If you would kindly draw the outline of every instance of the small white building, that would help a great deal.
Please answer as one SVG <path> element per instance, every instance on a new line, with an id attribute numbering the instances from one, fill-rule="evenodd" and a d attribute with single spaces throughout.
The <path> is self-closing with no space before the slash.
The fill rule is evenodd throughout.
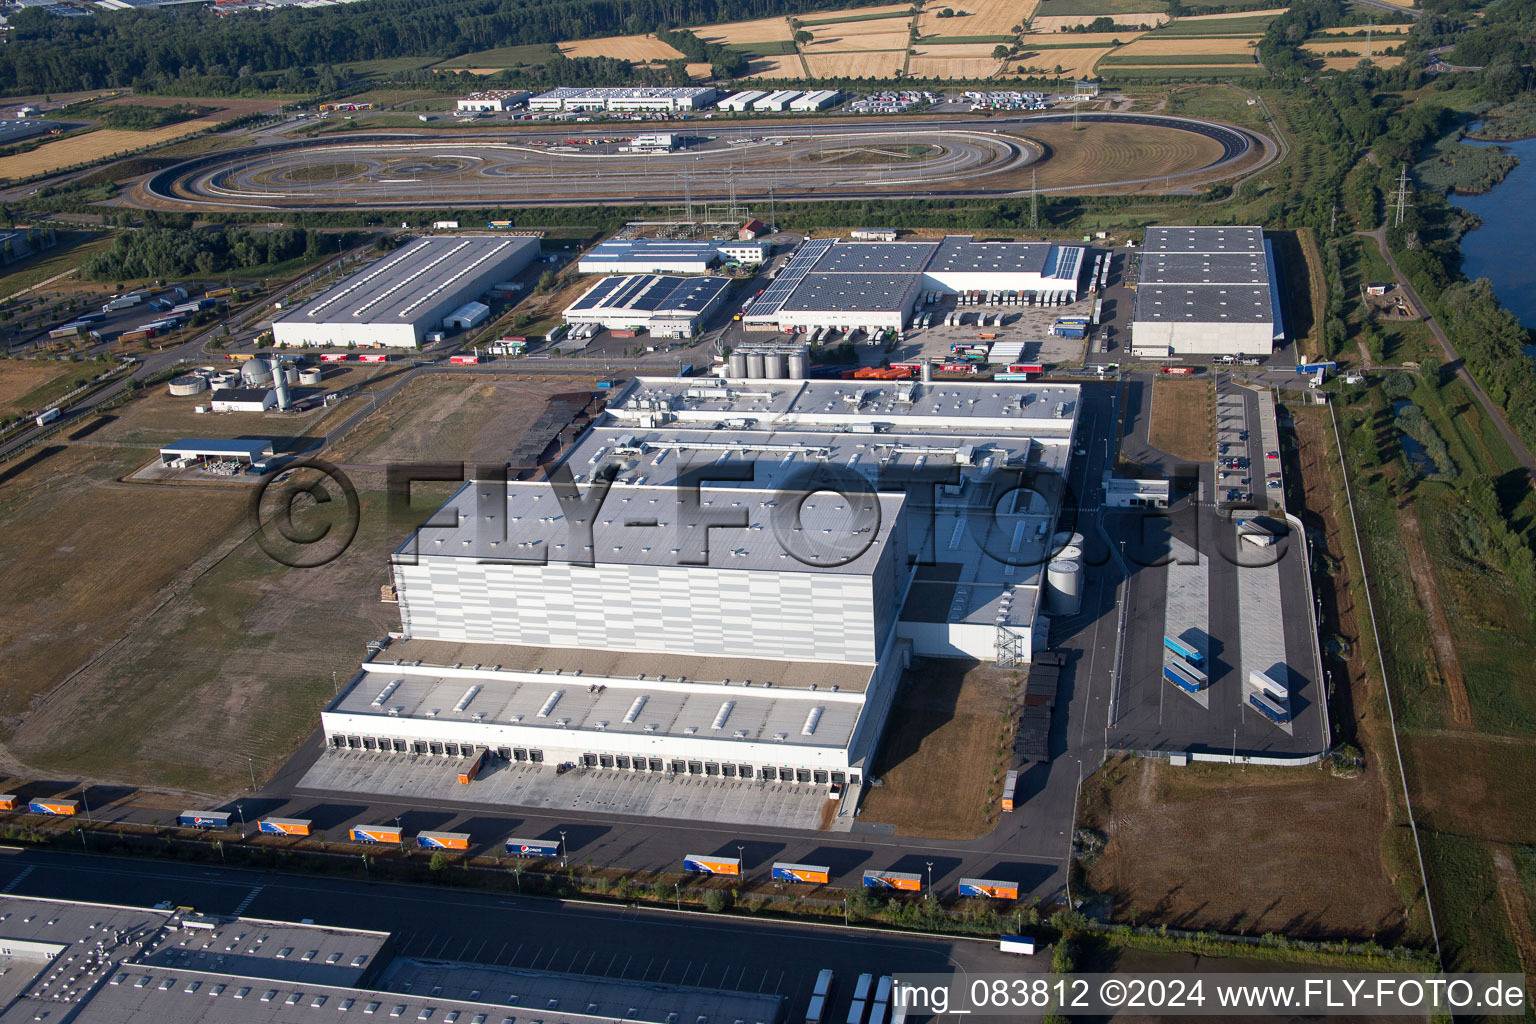
<path id="1" fill-rule="evenodd" d="M 718 107 L 724 110 L 735 112 L 745 112 L 751 109 L 753 104 L 769 94 L 763 90 L 748 90 L 738 92 L 719 102 Z"/>
<path id="2" fill-rule="evenodd" d="M 268 388 L 232 388 L 212 391 L 211 409 L 215 412 L 264 412 L 277 406 L 276 392 Z"/>
<path id="3" fill-rule="evenodd" d="M 22 119 L 38 115 L 41 111 L 38 107 L 30 105 L 25 105 L 18 108 L 16 113 L 16 117 Z"/>
<path id="4" fill-rule="evenodd" d="M 754 242 L 733 242 L 720 245 L 718 249 L 719 253 L 727 259 L 743 265 L 755 265 L 763 263 L 766 259 L 768 248 L 765 244 Z"/>
<path id="5" fill-rule="evenodd" d="M 782 112 L 789 109 L 791 102 L 803 94 L 798 90 L 781 90 L 769 94 L 753 102 L 752 109 L 758 111 Z"/>
<path id="6" fill-rule="evenodd" d="M 457 111 L 462 112 L 496 112 L 509 110 L 525 102 L 531 94 L 526 90 L 489 90 L 475 93 L 457 101 Z"/>
<path id="7" fill-rule="evenodd" d="M 841 95 L 837 90 L 816 90 L 805 94 L 794 100 L 789 104 L 790 110 L 802 112 L 811 112 L 826 109 L 834 105 L 840 99 Z"/>
<path id="8" fill-rule="evenodd" d="M 861 241 L 875 241 L 894 242 L 898 236 L 897 230 L 890 228 L 879 229 L 869 228 L 853 229 L 850 233 L 850 239 Z"/>
<path id="9" fill-rule="evenodd" d="M 678 136 L 673 133 L 650 133 L 635 136 L 629 143 L 629 149 L 633 152 L 670 152 L 678 147 Z"/>

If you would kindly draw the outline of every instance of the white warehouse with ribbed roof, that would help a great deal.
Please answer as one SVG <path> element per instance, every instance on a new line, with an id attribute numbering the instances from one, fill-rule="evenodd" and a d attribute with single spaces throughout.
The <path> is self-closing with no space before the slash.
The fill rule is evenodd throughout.
<path id="1" fill-rule="evenodd" d="M 439 328 L 445 318 L 487 292 L 492 285 L 513 279 L 539 256 L 541 245 L 537 238 L 525 236 L 435 236 L 418 239 L 360 270 L 320 294 L 298 302 L 273 319 L 273 342 L 278 346 L 419 348 L 426 333 Z"/>
<path id="2" fill-rule="evenodd" d="M 914 655 L 1026 664 L 1045 636 L 1047 572 L 1078 414 L 1079 389 L 1072 385 L 643 378 L 629 383 L 543 480 L 467 482 L 391 559 L 402 629 L 371 656 L 321 716 L 332 748 L 465 756 L 486 749 L 512 762 L 579 763 L 624 770 L 815 783 L 860 782 L 872 760 L 902 673 Z"/>

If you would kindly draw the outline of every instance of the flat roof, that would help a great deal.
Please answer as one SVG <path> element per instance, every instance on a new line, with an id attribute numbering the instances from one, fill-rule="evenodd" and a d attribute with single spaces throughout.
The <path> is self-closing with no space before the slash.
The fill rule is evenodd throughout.
<path id="1" fill-rule="evenodd" d="M 674 262 L 692 260 L 702 261 L 707 265 L 719 260 L 719 248 L 722 243 L 665 240 L 661 239 L 617 239 L 601 242 L 581 257 L 580 263 L 625 262 L 643 261 Z"/>
<path id="2" fill-rule="evenodd" d="M 273 441 L 257 439 L 224 439 L 184 438 L 160 448 L 161 454 L 182 455 L 242 455 L 254 458 L 260 455 L 273 453 Z"/>
<path id="3" fill-rule="evenodd" d="M 1236 252 L 1263 253 L 1263 229 L 1257 226 L 1153 226 L 1146 229 L 1143 250 L 1150 253 L 1231 253 Z"/>
<path id="4" fill-rule="evenodd" d="M 919 275 L 898 273 L 822 273 L 818 270 L 813 276 L 807 277 L 779 307 L 783 312 L 820 311 L 857 313 L 861 311 L 886 312 L 903 310 L 918 286 Z"/>
<path id="5" fill-rule="evenodd" d="M 1204 253 L 1147 253 L 1142 256 L 1137 274 L 1139 286 L 1164 285 L 1244 284 L 1258 286 L 1270 283 L 1266 255 L 1262 249 L 1256 252 Z"/>
<path id="6" fill-rule="evenodd" d="M 219 389 L 208 392 L 208 396 L 211 402 L 263 402 L 273 393 L 273 389 L 269 387 L 257 387 L 253 388 L 239 388 Z"/>
<path id="7" fill-rule="evenodd" d="M 881 274 L 907 273 L 912 274 L 920 273 L 941 244 L 933 241 L 894 242 L 876 241 L 859 241 L 838 239 L 831 247 L 823 252 L 814 265 L 817 274 L 846 273 Z"/>
<path id="8" fill-rule="evenodd" d="M 1154 285 L 1138 287 L 1135 298 L 1134 320 L 1143 322 L 1238 323 L 1274 323 L 1274 315 L 1271 290 L 1267 285 Z"/>
<path id="9" fill-rule="evenodd" d="M 468 279 L 472 281 L 499 264 L 522 260 L 530 249 L 537 253 L 541 243 L 537 238 L 526 236 L 459 236 L 443 235 L 421 239 L 359 271 L 334 286 L 274 318 L 274 323 L 390 323 L 413 324 L 423 317 L 423 310 Z"/>
<path id="10" fill-rule="evenodd" d="M 714 277 L 688 278 L 653 274 L 609 277 L 601 279 L 564 311 L 565 315 L 584 313 L 596 315 L 618 315 L 631 312 L 652 315 L 697 315 L 729 288 L 730 279 Z"/>
<path id="11" fill-rule="evenodd" d="M 0 119 L 0 144 L 9 144 L 42 134 L 53 128 L 69 127 L 56 122 L 33 119 Z"/>
<path id="12" fill-rule="evenodd" d="M 597 649 L 577 649 L 522 645 L 471 643 L 413 637 L 394 640 L 363 664 L 370 671 L 388 671 L 395 661 L 431 667 L 481 666 L 481 671 L 565 676 L 569 679 L 638 681 L 640 675 L 649 680 L 689 680 L 698 683 L 772 682 L 774 689 L 809 689 L 813 684 L 824 689 L 835 686 L 845 692 L 862 692 L 868 683 L 873 667 L 848 663 L 793 662 L 747 657 L 704 656 Z"/>
<path id="13" fill-rule="evenodd" d="M 899 516 L 903 497 L 896 494 L 842 496 L 820 491 L 797 503 L 783 491 L 707 486 L 688 496 L 671 487 L 629 486 L 610 490 L 590 525 L 569 518 L 553 487 L 545 481 L 507 482 L 469 481 L 396 551 L 397 559 L 466 558 L 480 562 L 535 565 L 558 563 L 750 570 L 832 573 L 867 576 L 873 572 Z M 709 525 L 720 518 L 740 516 L 743 527 Z M 647 457 L 664 461 L 670 453 L 658 452 Z M 781 502 L 794 513 L 778 513 Z M 793 523 L 784 517 L 799 512 Z"/>

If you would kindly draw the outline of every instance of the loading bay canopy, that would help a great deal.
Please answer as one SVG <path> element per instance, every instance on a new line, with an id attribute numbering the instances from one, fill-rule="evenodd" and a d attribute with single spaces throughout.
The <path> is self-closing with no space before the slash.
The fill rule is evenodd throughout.
<path id="1" fill-rule="evenodd" d="M 243 461 L 251 463 L 274 457 L 273 442 L 269 440 L 219 439 L 185 438 L 158 449 L 164 465 L 181 458 L 198 458 Z"/>

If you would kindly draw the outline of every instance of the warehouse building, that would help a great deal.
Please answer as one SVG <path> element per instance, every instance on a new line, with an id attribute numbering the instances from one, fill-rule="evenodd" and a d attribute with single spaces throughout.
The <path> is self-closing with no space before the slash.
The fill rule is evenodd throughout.
<path id="1" fill-rule="evenodd" d="M 183 465 L 220 461 L 242 462 L 251 467 L 274 457 L 273 443 L 269 440 L 184 438 L 158 449 L 163 465 L 175 463 Z"/>
<path id="2" fill-rule="evenodd" d="M 798 90 L 777 90 L 754 101 L 752 107 L 752 111 L 782 112 L 788 110 L 792 101 L 801 96 L 802 92 Z"/>
<path id="3" fill-rule="evenodd" d="M 662 239 L 616 239 L 599 243 L 580 258 L 577 271 L 584 274 L 703 274 L 721 261 L 719 243 L 704 241 L 681 241 Z"/>
<path id="4" fill-rule="evenodd" d="M 510 110 L 526 101 L 531 94 L 526 90 L 488 90 L 474 93 L 457 101 L 457 111 L 462 112 L 497 112 Z"/>
<path id="5" fill-rule="evenodd" d="M 596 324 L 608 329 L 646 331 L 654 336 L 672 338 L 689 338 L 696 335 L 712 313 L 725 303 L 731 282 L 723 278 L 684 278 L 659 275 L 604 277 L 563 312 L 567 324 Z"/>
<path id="6" fill-rule="evenodd" d="M 300 302 L 273 319 L 274 344 L 283 346 L 419 348 L 426 333 L 437 329 L 442 319 L 490 290 L 491 286 L 516 276 L 537 258 L 541 246 L 537 238 L 521 236 L 443 236 L 422 238 L 355 273 L 319 295 Z"/>
<path id="7" fill-rule="evenodd" d="M 826 109 L 836 104 L 841 98 L 841 93 L 837 90 L 817 90 L 803 94 L 789 104 L 791 111 L 812 112 Z"/>
<path id="8" fill-rule="evenodd" d="M 527 106 L 533 111 L 683 112 L 706 108 L 714 103 L 718 94 L 713 87 L 703 86 L 679 87 L 560 87 L 530 98 Z"/>
<path id="9" fill-rule="evenodd" d="M 163 909 L 6 895 L 0 898 L 0 942 L 7 978 L 0 995 L 0 1024 L 47 1021 L 93 1024 L 152 1022 L 162 1024 L 285 1024 L 350 1019 L 469 1024 L 515 1024 L 533 1019 L 543 1024 L 676 1024 L 680 1021 L 778 1024 L 784 1013 L 785 996 L 521 968 L 443 958 L 417 959 L 397 954 L 397 938 L 389 932 L 196 913 L 189 908 Z M 493 836 L 498 853 L 508 836 Z"/>
<path id="10" fill-rule="evenodd" d="M 470 481 L 392 556 L 401 634 L 369 658 L 321 716 L 330 747 L 464 757 L 486 748 L 514 763 L 578 763 L 630 771 L 830 784 L 861 782 L 878 743 L 901 675 L 912 654 L 1026 663 L 1045 634 L 1048 560 L 1077 420 L 1077 387 L 660 378 L 638 380 L 610 404 L 560 463 L 586 502 L 558 496 L 548 482 Z"/>
<path id="11" fill-rule="evenodd" d="M 263 412 L 278 407 L 278 397 L 276 391 L 270 388 L 228 388 L 211 391 L 211 407 L 214 412 Z"/>
<path id="12" fill-rule="evenodd" d="M 718 104 L 719 109 L 735 112 L 746 112 L 750 110 L 753 103 L 766 96 L 769 92 L 762 90 L 747 90 L 737 92 L 722 100 Z"/>
<path id="13" fill-rule="evenodd" d="M 1148 227 L 1138 275 L 1132 325 L 1133 354 L 1157 358 L 1189 354 L 1268 355 L 1285 339 L 1273 246 L 1258 227 Z"/>
<path id="14" fill-rule="evenodd" d="M 807 240 L 742 319 L 746 327 L 767 330 L 834 328 L 838 329 L 901 330 L 907 322 L 920 295 L 927 290 L 951 294 L 969 290 L 1014 290 L 1022 292 L 1058 292 L 1075 301 L 1086 251 L 1081 247 L 1027 242 L 976 242 L 969 236 L 949 236 L 940 241 L 922 240 L 904 242 L 833 240 Z"/>

